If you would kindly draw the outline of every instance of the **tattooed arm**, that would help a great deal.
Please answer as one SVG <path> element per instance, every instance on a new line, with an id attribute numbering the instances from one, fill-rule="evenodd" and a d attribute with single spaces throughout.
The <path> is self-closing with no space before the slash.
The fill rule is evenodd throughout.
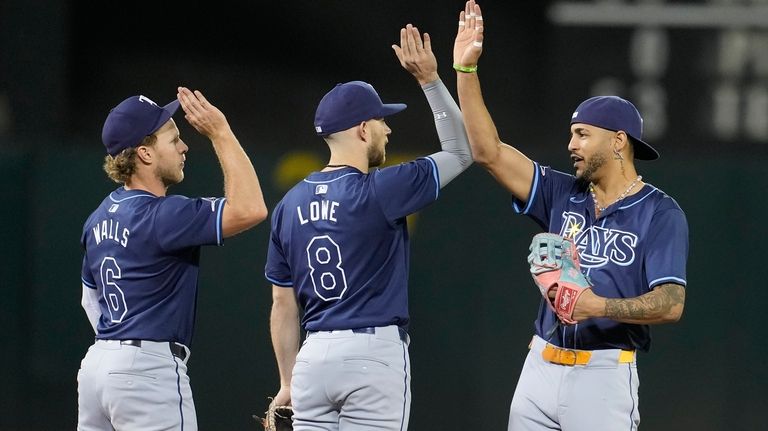
<path id="1" fill-rule="evenodd" d="M 685 288 L 679 284 L 667 283 L 655 287 L 653 291 L 638 297 L 622 299 L 600 297 L 594 294 L 591 289 L 587 291 L 580 297 L 573 314 L 574 319 L 579 321 L 596 317 L 605 317 L 624 323 L 643 324 L 647 325 L 654 324 L 672 323 L 679 320 L 683 311 L 685 299 Z"/>

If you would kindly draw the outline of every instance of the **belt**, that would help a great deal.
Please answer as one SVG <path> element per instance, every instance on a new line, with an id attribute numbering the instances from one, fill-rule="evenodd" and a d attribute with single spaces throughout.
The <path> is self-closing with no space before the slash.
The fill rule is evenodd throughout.
<path id="1" fill-rule="evenodd" d="M 376 334 L 376 327 L 361 327 L 363 328 L 357 328 L 351 329 L 352 333 L 367 334 Z M 399 339 L 405 343 L 409 342 L 408 341 L 408 334 L 406 330 L 401 327 L 398 327 Z M 327 332 L 325 331 L 308 331 L 307 334 L 311 334 L 319 332 Z"/>
<path id="2" fill-rule="evenodd" d="M 352 329 L 352 332 L 355 333 L 376 334 L 376 327 L 364 327 L 362 328 L 358 328 Z M 400 340 L 407 343 L 408 341 L 408 334 L 406 330 L 401 327 L 398 327 L 398 331 Z"/>
<path id="3" fill-rule="evenodd" d="M 184 345 L 174 342 L 168 342 L 169 347 L 171 352 L 173 356 L 177 357 L 183 361 L 187 358 L 187 351 Z M 142 340 L 120 340 L 120 345 L 128 345 L 138 347 L 142 347 Z"/>
<path id="4" fill-rule="evenodd" d="M 568 349 L 563 348 L 549 344 L 547 344 L 542 351 L 542 358 L 547 361 L 556 364 L 569 366 L 580 365 L 584 365 L 588 364 L 592 355 L 592 351 Z M 633 363 L 636 351 L 631 350 L 620 350 L 618 359 L 618 363 Z"/>

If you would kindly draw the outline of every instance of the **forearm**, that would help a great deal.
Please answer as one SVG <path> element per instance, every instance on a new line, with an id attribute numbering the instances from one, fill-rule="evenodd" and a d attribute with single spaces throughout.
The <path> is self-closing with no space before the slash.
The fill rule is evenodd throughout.
<path id="1" fill-rule="evenodd" d="M 253 226 L 267 218 L 267 210 L 259 180 L 251 161 L 231 130 L 227 130 L 218 137 L 211 139 L 224 176 L 224 193 L 227 200 L 225 210 L 228 223 L 224 229 L 224 237 L 233 235 Z"/>
<path id="2" fill-rule="evenodd" d="M 498 159 L 501 143 L 494 123 L 483 100 L 479 79 L 477 73 L 465 73 L 457 72 L 457 84 L 459 100 L 466 130 L 474 160 L 485 166 Z"/>
<path id="3" fill-rule="evenodd" d="M 442 151 L 431 156 L 438 166 L 440 182 L 442 188 L 472 164 L 472 156 L 462 118 L 461 113 L 458 106 L 441 80 L 438 79 L 422 86 L 423 91 L 432 110 L 436 128 Z"/>
<path id="4" fill-rule="evenodd" d="M 271 338 L 279 371 L 281 387 L 290 387 L 292 372 L 298 351 L 300 333 L 299 328 L 298 311 L 296 307 L 281 301 L 275 301 L 272 308 L 270 320 L 271 334 Z"/>
<path id="5" fill-rule="evenodd" d="M 505 144 L 499 139 L 496 128 L 486 107 L 481 94 L 479 80 L 476 73 L 459 73 L 457 78 L 458 84 L 458 91 L 464 122 L 474 161 L 480 164 L 506 189 L 522 202 L 527 202 L 534 178 L 534 163 L 526 156 L 515 148 Z"/>
<path id="6" fill-rule="evenodd" d="M 634 298 L 604 298 L 596 296 L 586 304 L 585 311 L 591 317 L 604 317 L 624 323 L 641 324 L 645 325 L 671 323 L 679 320 L 683 312 L 685 297 L 685 287 L 675 284 L 664 284 L 645 294 Z"/>

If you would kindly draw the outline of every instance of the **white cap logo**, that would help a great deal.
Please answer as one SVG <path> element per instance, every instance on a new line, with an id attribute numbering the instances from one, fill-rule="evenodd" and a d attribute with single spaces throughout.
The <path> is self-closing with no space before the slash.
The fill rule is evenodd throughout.
<path id="1" fill-rule="evenodd" d="M 578 115 L 578 111 L 575 111 L 572 115 L 572 119 L 577 117 Z"/>
<path id="2" fill-rule="evenodd" d="M 147 97 L 142 95 L 139 96 L 139 101 L 143 102 L 147 102 L 155 106 L 159 106 L 156 103 Z"/>

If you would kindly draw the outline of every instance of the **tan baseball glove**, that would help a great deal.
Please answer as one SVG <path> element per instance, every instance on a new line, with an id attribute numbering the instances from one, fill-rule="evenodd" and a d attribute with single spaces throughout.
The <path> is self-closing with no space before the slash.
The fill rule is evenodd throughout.
<path id="1" fill-rule="evenodd" d="M 292 431 L 293 429 L 292 422 L 293 410 L 291 406 L 287 405 L 276 405 L 273 398 L 272 398 L 267 410 L 264 413 L 264 418 L 253 414 L 253 418 L 262 426 L 265 431 Z"/>

